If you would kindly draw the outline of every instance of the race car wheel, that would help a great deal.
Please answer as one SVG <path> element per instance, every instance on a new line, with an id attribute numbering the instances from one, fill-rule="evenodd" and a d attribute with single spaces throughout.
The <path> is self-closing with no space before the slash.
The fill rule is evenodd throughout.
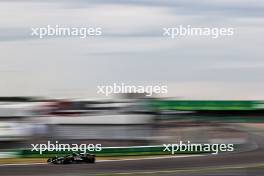
<path id="1" fill-rule="evenodd" d="M 93 156 L 87 156 L 86 161 L 88 163 L 95 163 L 95 157 Z"/>

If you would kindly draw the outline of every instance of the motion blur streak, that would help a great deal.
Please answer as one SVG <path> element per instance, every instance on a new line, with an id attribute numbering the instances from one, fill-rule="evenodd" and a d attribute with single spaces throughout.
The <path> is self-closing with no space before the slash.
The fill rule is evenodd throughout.
<path id="1" fill-rule="evenodd" d="M 243 167 L 240 173 L 246 168 L 262 168 L 261 164 L 264 164 L 263 147 L 263 111 L 262 101 L 195 101 L 149 98 L 141 98 L 129 95 L 129 98 L 125 98 L 108 100 L 42 99 L 35 97 L 17 97 L 3 98 L 0 106 L 1 118 L 1 147 L 2 159 L 1 172 L 7 175 L 19 175 L 23 172 L 27 175 L 63 174 L 71 170 L 70 173 L 81 174 L 88 169 L 92 173 L 101 174 L 110 173 L 126 173 L 157 174 L 155 173 L 174 175 L 182 172 L 207 173 L 227 173 L 236 172 L 236 167 Z M 45 142 L 49 140 L 71 143 L 100 143 L 109 150 L 113 150 L 112 154 L 96 152 L 99 157 L 98 161 L 95 165 L 65 166 L 53 166 L 40 163 L 25 163 L 31 159 L 45 158 L 52 154 L 45 153 L 41 155 L 28 152 L 31 143 Z M 140 152 L 135 150 L 139 145 L 159 145 L 163 143 L 174 143 L 180 140 L 201 143 L 221 143 L 226 144 L 233 143 L 237 146 L 234 152 L 228 153 L 224 152 L 214 156 L 206 154 L 204 156 L 195 154 L 173 156 L 162 153 L 168 156 L 141 157 L 147 152 L 153 153 L 150 155 L 163 154 L 151 151 Z M 134 157 L 139 154 L 141 158 L 131 158 L 127 156 L 122 159 L 110 159 L 121 152 L 127 152 L 125 146 L 134 146 Z M 118 153 L 113 149 L 118 146 L 124 146 L 120 148 Z M 16 164 L 15 160 L 25 161 L 21 164 Z M 59 151 L 52 155 L 60 155 Z M 222 169 L 213 169 L 219 166 Z M 23 153 L 18 153 L 22 149 Z"/>

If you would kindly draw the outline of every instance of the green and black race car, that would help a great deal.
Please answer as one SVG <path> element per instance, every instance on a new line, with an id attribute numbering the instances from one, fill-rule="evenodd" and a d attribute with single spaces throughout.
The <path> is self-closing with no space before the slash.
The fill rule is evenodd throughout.
<path id="1" fill-rule="evenodd" d="M 69 164 L 86 163 L 95 163 L 95 156 L 94 154 L 84 153 L 86 154 L 72 153 L 74 154 L 58 157 L 58 156 L 51 158 L 50 157 L 47 161 L 47 163 L 52 164 Z"/>

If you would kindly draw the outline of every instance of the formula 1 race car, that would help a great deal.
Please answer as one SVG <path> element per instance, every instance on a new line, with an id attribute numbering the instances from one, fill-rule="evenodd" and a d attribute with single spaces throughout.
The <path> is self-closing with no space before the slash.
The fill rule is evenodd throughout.
<path id="1" fill-rule="evenodd" d="M 88 154 L 90 153 L 83 154 L 73 153 L 73 154 L 60 157 L 55 156 L 57 157 L 49 158 L 47 161 L 47 163 L 52 164 L 66 164 L 83 163 L 95 163 L 95 155 L 93 154 Z"/>

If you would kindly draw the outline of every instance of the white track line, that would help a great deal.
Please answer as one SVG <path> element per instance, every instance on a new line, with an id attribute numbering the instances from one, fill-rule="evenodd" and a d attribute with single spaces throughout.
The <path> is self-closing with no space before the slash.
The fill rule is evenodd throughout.
<path id="1" fill-rule="evenodd" d="M 0 164 L 0 168 L 2 166 L 22 166 L 35 165 L 43 165 L 47 163 L 18 163 L 16 164 Z"/>
<path id="2" fill-rule="evenodd" d="M 194 157 L 203 156 L 207 156 L 205 155 L 183 155 L 179 156 L 171 156 L 155 157 L 139 158 L 123 159 L 118 159 L 114 160 L 116 159 L 108 160 L 100 160 L 96 161 L 96 163 L 111 162 L 129 161 L 146 160 L 152 160 L 161 159 L 178 158 Z M 0 164 L 0 168 L 2 166 L 26 166 L 33 165 L 31 166 L 36 165 L 45 165 L 48 163 L 20 163 L 16 164 Z"/>
<path id="3" fill-rule="evenodd" d="M 130 161 L 145 160 L 149 160 L 162 159 L 177 158 L 193 157 L 203 156 L 207 156 L 205 155 L 192 155 L 194 156 L 188 155 L 184 155 L 180 156 L 171 156 L 155 157 L 140 158 L 124 159 L 118 159 L 114 160 L 116 159 L 108 160 L 99 160 L 95 162 L 111 162 L 126 161 Z"/>

